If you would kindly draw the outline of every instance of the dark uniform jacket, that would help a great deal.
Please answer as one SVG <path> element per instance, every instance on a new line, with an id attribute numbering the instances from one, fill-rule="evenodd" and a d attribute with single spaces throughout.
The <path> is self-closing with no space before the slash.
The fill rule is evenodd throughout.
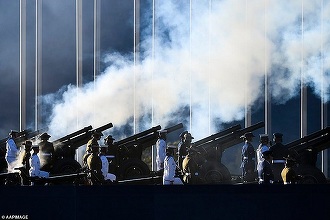
<path id="1" fill-rule="evenodd" d="M 242 148 L 242 164 L 241 162 L 242 173 L 244 181 L 253 181 L 255 177 L 254 175 L 255 165 L 255 160 L 254 162 L 255 155 L 255 151 L 253 145 L 249 142 L 245 142 L 244 146 Z"/>
<path id="2" fill-rule="evenodd" d="M 272 152 L 273 160 L 273 164 L 274 180 L 276 181 L 280 181 L 282 180 L 281 175 L 281 173 L 285 165 L 285 161 L 284 157 L 287 157 L 289 153 L 288 149 L 281 143 L 277 143 L 270 147 Z"/>

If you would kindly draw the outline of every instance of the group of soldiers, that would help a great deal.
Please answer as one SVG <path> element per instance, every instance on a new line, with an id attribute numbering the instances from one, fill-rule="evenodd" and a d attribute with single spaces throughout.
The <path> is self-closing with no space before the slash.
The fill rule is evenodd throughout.
<path id="1" fill-rule="evenodd" d="M 110 184 L 116 182 L 116 175 L 109 172 L 109 162 L 106 155 L 111 155 L 113 159 L 117 156 L 116 149 L 115 145 L 113 145 L 114 138 L 109 134 L 104 140 L 105 145 L 99 145 L 98 141 L 100 140 L 103 135 L 101 132 L 94 132 L 91 139 L 88 142 L 86 146 L 86 151 L 83 157 L 83 168 L 88 169 L 91 173 L 91 184 L 94 185 Z M 111 169 L 115 171 L 116 165 L 115 160 L 112 160 Z"/>
<path id="2" fill-rule="evenodd" d="M 15 144 L 15 139 L 19 131 L 11 130 L 8 138 L 6 142 L 6 148 L 5 159 L 6 163 L 3 167 L 1 172 L 14 172 L 19 169 L 22 174 L 22 180 L 23 184 L 26 184 L 28 175 L 30 177 L 34 177 L 49 178 L 49 172 L 41 170 L 41 164 L 47 164 L 51 164 L 51 159 L 54 152 L 54 148 L 52 143 L 48 141 L 51 136 L 46 133 L 42 133 L 39 137 L 39 142 L 37 145 L 33 145 L 31 140 L 27 140 L 22 144 L 21 149 Z M 42 163 L 41 162 L 39 155 L 42 157 Z"/>
<path id="3" fill-rule="evenodd" d="M 6 150 L 4 158 L 2 158 L 3 166 L 2 173 L 15 173 L 19 172 L 21 177 L 21 184 L 26 185 L 31 185 L 35 184 L 30 179 L 41 178 L 48 178 L 53 167 L 55 158 L 55 150 L 52 142 L 49 142 L 50 135 L 46 132 L 39 135 L 38 138 L 39 140 L 37 144 L 33 144 L 32 140 L 25 140 L 22 146 L 17 146 L 15 142 L 18 132 L 14 130 L 10 131 L 8 139 L 6 141 Z M 86 146 L 86 152 L 83 158 L 83 169 L 90 171 L 91 175 L 91 184 L 112 183 L 116 181 L 116 176 L 109 172 L 109 163 L 106 155 L 112 155 L 116 154 L 114 145 L 113 144 L 114 138 L 109 134 L 104 140 L 105 145 L 99 145 L 98 141 L 104 135 L 100 132 L 94 132 L 91 139 L 88 142 Z M 113 172 L 116 168 L 116 159 L 112 156 L 112 163 L 111 167 Z"/>
<path id="4" fill-rule="evenodd" d="M 241 163 L 243 182 L 251 182 L 255 181 L 255 163 L 257 163 L 256 167 L 258 179 L 258 184 L 266 184 L 277 183 L 292 184 L 296 183 L 298 178 L 293 168 L 296 162 L 294 158 L 290 154 L 289 150 L 282 144 L 283 134 L 279 133 L 274 133 L 273 138 L 274 144 L 271 143 L 267 134 L 260 134 L 260 143 L 256 151 L 252 144 L 253 138 L 255 137 L 252 132 L 249 132 L 244 134 L 241 138 L 245 139 L 245 143 L 242 149 L 242 165 Z"/>
<path id="5" fill-rule="evenodd" d="M 189 183 L 189 180 L 191 165 L 189 153 L 192 150 L 191 145 L 194 138 L 191 134 L 187 131 L 182 132 L 179 136 L 180 137 L 180 141 L 177 147 L 173 145 L 166 145 L 166 132 L 159 131 L 159 138 L 156 143 L 157 155 L 156 157 L 157 171 L 163 170 L 163 185 L 182 185 L 183 183 Z M 182 182 L 179 176 L 180 172 L 184 174 L 182 179 L 184 181 Z M 174 157 L 176 148 L 177 150 L 177 160 L 175 161 Z"/>
<path id="6" fill-rule="evenodd" d="M 266 184 L 277 183 L 292 184 L 296 183 L 299 178 L 295 173 L 293 168 L 296 163 L 296 161 L 290 154 L 287 148 L 282 144 L 283 138 L 283 134 L 279 133 L 273 133 L 273 145 L 267 134 L 260 134 L 260 143 L 257 149 L 255 150 L 252 144 L 253 138 L 255 137 L 252 132 L 247 132 L 240 138 L 243 138 L 245 142 L 242 148 L 242 161 L 241 165 L 243 182 L 254 182 L 257 180 L 259 184 Z M 177 147 L 170 145 L 166 145 L 166 133 L 159 132 L 159 138 L 156 144 L 157 152 L 157 156 L 156 160 L 157 166 L 157 170 L 164 170 L 163 179 L 163 185 L 175 184 L 193 184 L 198 183 L 198 165 L 193 158 L 196 151 L 192 146 L 192 140 L 194 139 L 188 131 L 185 131 L 180 134 L 180 141 Z M 176 148 L 177 150 L 177 161 L 174 160 L 174 154 Z M 183 183 L 182 183 L 178 177 L 181 173 Z"/>

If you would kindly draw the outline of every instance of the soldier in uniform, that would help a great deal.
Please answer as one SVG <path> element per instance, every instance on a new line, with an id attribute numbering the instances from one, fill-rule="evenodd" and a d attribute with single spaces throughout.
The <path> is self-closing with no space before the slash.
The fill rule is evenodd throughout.
<path id="1" fill-rule="evenodd" d="M 92 153 L 92 147 L 91 149 L 92 143 L 97 142 L 98 144 L 98 142 L 101 138 L 103 136 L 102 132 L 98 132 L 96 131 L 92 134 L 92 138 L 88 141 L 86 145 L 86 149 L 85 153 L 83 157 L 83 162 L 84 166 L 87 166 L 87 159 Z"/>
<path id="2" fill-rule="evenodd" d="M 192 139 L 194 139 L 194 137 L 192 137 L 191 133 L 188 133 L 188 132 L 184 134 L 184 139 L 182 144 L 178 150 L 178 154 L 179 156 L 178 161 L 179 167 L 182 171 L 183 170 L 183 166 L 182 163 L 187 154 L 187 149 L 189 149 L 191 147 Z"/>
<path id="3" fill-rule="evenodd" d="M 187 154 L 182 163 L 182 167 L 184 176 L 183 175 L 183 180 L 185 184 L 195 184 L 199 183 L 199 179 L 198 166 L 195 159 L 194 160 L 194 156 L 197 152 L 194 149 L 190 148 L 187 150 Z"/>
<path id="4" fill-rule="evenodd" d="M 164 169 L 164 161 L 166 154 L 166 131 L 159 131 L 159 137 L 156 143 L 157 156 L 156 157 L 157 171 Z"/>
<path id="5" fill-rule="evenodd" d="M 296 184 L 299 178 L 298 177 L 296 174 L 296 173 L 293 168 L 295 166 L 296 162 L 296 160 L 292 157 L 289 154 L 286 158 L 285 156 L 286 163 L 285 161 L 285 166 L 282 171 L 281 174 L 281 175 L 284 185 L 289 184 Z"/>
<path id="6" fill-rule="evenodd" d="M 104 154 L 112 156 L 111 157 L 111 167 L 110 165 L 109 169 L 111 173 L 116 173 L 116 169 L 118 164 L 118 149 L 117 145 L 114 145 L 114 141 L 115 139 L 110 135 L 109 135 L 104 139 L 104 143 L 107 147 L 107 152 Z"/>
<path id="7" fill-rule="evenodd" d="M 254 161 L 255 155 L 255 150 L 252 144 L 253 137 L 255 137 L 252 132 L 248 132 L 241 136 L 245 141 L 245 143 L 243 147 L 242 148 L 242 157 L 241 161 L 242 161 L 241 165 L 242 171 L 242 177 L 244 182 L 249 182 L 254 181 L 255 177 L 255 159 Z"/>
<path id="8" fill-rule="evenodd" d="M 101 168 L 102 174 L 103 176 L 105 181 L 109 181 L 112 182 L 116 181 L 116 176 L 113 174 L 108 172 L 109 170 L 109 162 L 105 155 L 106 155 L 108 147 L 106 145 L 102 145 L 100 149 L 100 153 L 99 156 L 101 160 L 102 164 L 102 170 Z"/>
<path id="9" fill-rule="evenodd" d="M 274 174 L 273 174 L 271 162 L 272 162 L 272 154 L 271 150 L 267 149 L 268 148 L 263 148 L 261 151 L 262 156 L 264 160 L 262 161 L 260 165 L 260 169 L 258 171 L 259 184 L 272 184 L 274 181 Z"/>
<path id="10" fill-rule="evenodd" d="M 24 147 L 24 151 L 22 159 L 22 164 L 24 169 L 20 171 L 25 173 L 21 173 L 22 180 L 22 184 L 25 185 L 29 185 L 29 180 L 27 178 L 29 174 L 28 173 L 30 169 L 30 163 L 29 161 L 31 156 L 32 142 L 28 140 L 27 140 L 23 143 Z"/>
<path id="11" fill-rule="evenodd" d="M 272 152 L 273 159 L 272 164 L 274 175 L 274 181 L 277 182 L 281 182 L 282 180 L 281 173 L 284 167 L 285 161 L 284 157 L 286 157 L 289 153 L 288 149 L 282 144 L 283 138 L 283 134 L 279 133 L 274 133 L 273 135 L 273 139 L 274 143 L 270 148 Z"/>
<path id="12" fill-rule="evenodd" d="M 36 177 L 47 178 L 49 177 L 49 173 L 44 171 L 41 171 L 40 168 L 40 160 L 38 155 L 39 151 L 39 146 L 37 145 L 33 145 L 32 147 L 33 153 L 29 161 L 30 165 L 29 174 L 31 177 Z"/>
<path id="13" fill-rule="evenodd" d="M 174 146 L 167 146 L 166 151 L 166 156 L 164 160 L 164 166 L 163 181 L 163 185 L 183 185 L 182 180 L 181 182 L 180 178 L 176 177 L 176 165 L 175 161 L 173 157 L 174 153 L 174 150 L 177 148 Z"/>
<path id="14" fill-rule="evenodd" d="M 8 171 L 12 171 L 15 165 L 15 160 L 16 162 L 19 151 L 17 146 L 14 140 L 16 137 L 18 133 L 18 131 L 11 130 L 10 134 L 9 132 L 9 137 L 6 142 L 6 153 L 5 158 L 7 162 L 8 170 Z"/>
<path id="15" fill-rule="evenodd" d="M 91 153 L 88 157 L 87 160 L 87 164 L 88 168 L 91 172 L 91 179 L 92 185 L 100 185 L 104 182 L 104 178 L 102 174 L 102 162 L 99 156 L 99 145 L 96 139 L 95 140 L 94 139 L 90 145 Z"/>
<path id="16" fill-rule="evenodd" d="M 177 154 L 178 158 L 177 161 L 179 161 L 180 157 L 179 152 L 183 143 L 184 143 L 184 136 L 187 132 L 188 134 L 188 131 L 183 131 L 179 136 L 180 140 L 178 144 L 178 149 L 177 147 L 178 151 Z"/>
<path id="17" fill-rule="evenodd" d="M 260 134 L 260 143 L 258 147 L 256 152 L 257 160 L 257 170 L 259 173 L 262 168 L 261 165 L 264 160 L 264 158 L 262 154 L 262 152 L 266 151 L 270 149 L 269 144 L 269 138 L 267 134 Z"/>
<path id="18" fill-rule="evenodd" d="M 52 143 L 48 141 L 51 136 L 47 133 L 42 133 L 39 137 L 40 141 L 39 146 L 40 151 L 40 155 L 42 159 L 42 165 L 43 169 L 48 170 L 50 170 L 50 168 L 52 164 L 52 160 L 54 153 L 54 148 L 53 143 Z"/>

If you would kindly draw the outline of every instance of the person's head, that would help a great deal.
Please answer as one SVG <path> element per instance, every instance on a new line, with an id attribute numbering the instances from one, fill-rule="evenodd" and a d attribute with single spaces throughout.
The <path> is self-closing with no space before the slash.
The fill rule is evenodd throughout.
<path id="1" fill-rule="evenodd" d="M 109 145 L 113 144 L 113 142 L 115 139 L 110 135 L 109 135 L 104 139 L 104 143 L 107 145 Z"/>
<path id="2" fill-rule="evenodd" d="M 184 135 L 188 133 L 188 131 L 185 131 L 181 132 L 179 136 L 182 141 L 184 140 Z"/>
<path id="3" fill-rule="evenodd" d="M 187 142 L 191 143 L 192 141 L 193 138 L 194 140 L 194 137 L 192 137 L 191 133 L 186 133 L 184 136 L 184 141 Z"/>
<path id="4" fill-rule="evenodd" d="M 246 132 L 245 134 L 240 137 L 247 141 L 252 142 L 253 138 L 254 137 L 255 137 L 252 132 Z"/>
<path id="5" fill-rule="evenodd" d="M 273 141 L 276 143 L 281 143 L 283 139 L 283 134 L 279 133 L 274 133 L 273 136 Z"/>
<path id="6" fill-rule="evenodd" d="M 158 135 L 160 139 L 166 140 L 167 132 L 163 130 L 161 131 L 159 131 Z"/>
<path id="7" fill-rule="evenodd" d="M 46 133 L 42 133 L 39 137 L 40 140 L 47 140 L 51 137 L 48 133 L 44 132 Z"/>
<path id="8" fill-rule="evenodd" d="M 260 143 L 266 145 L 269 143 L 269 138 L 267 134 L 260 134 Z"/>
<path id="9" fill-rule="evenodd" d="M 103 135 L 102 132 L 95 131 L 92 135 L 93 138 L 97 140 L 100 140 Z"/>
<path id="10" fill-rule="evenodd" d="M 39 146 L 37 145 L 32 145 L 32 149 L 34 154 L 40 153 L 39 152 Z"/>
<path id="11" fill-rule="evenodd" d="M 32 142 L 30 140 L 26 140 L 22 145 L 24 145 L 25 152 L 26 151 L 30 151 L 32 147 Z"/>
<path id="12" fill-rule="evenodd" d="M 18 131 L 14 130 L 12 130 L 9 132 L 9 136 L 12 138 L 16 138 L 17 137 Z"/>
<path id="13" fill-rule="evenodd" d="M 166 154 L 169 155 L 174 155 L 174 150 L 175 152 L 176 147 L 172 145 L 168 145 L 166 149 Z"/>
<path id="14" fill-rule="evenodd" d="M 97 141 L 96 140 L 92 142 L 91 147 L 92 153 L 98 153 L 99 151 L 100 146 L 99 145 Z"/>
<path id="15" fill-rule="evenodd" d="M 265 147 L 266 148 L 262 148 L 261 150 L 262 156 L 265 160 L 271 160 L 272 158 L 272 151 L 269 149 Z"/>

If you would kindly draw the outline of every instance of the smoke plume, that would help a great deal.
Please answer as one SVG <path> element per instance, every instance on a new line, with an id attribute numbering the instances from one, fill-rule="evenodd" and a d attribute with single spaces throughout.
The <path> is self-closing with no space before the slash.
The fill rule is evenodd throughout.
<path id="1" fill-rule="evenodd" d="M 95 127 L 111 122 L 117 127 L 129 124 L 133 127 L 133 118 L 137 119 L 140 131 L 158 123 L 164 128 L 169 121 L 190 121 L 187 109 L 191 110 L 191 130 L 195 137 L 200 138 L 215 130 L 213 120 L 228 122 L 243 119 L 245 105 L 253 105 L 260 97 L 263 91 L 264 78 L 265 72 L 269 76 L 270 86 L 273 102 L 284 103 L 299 93 L 301 77 L 308 86 L 312 87 L 314 92 L 328 101 L 329 97 L 330 39 L 330 1 L 316 1 L 286 0 L 264 0 L 240 1 L 236 0 L 208 1 L 192 1 L 191 16 L 189 2 L 168 1 L 156 1 L 155 38 L 154 51 L 151 47 L 152 36 L 144 36 L 141 44 L 142 60 L 135 65 L 130 56 L 117 53 L 106 54 L 104 61 L 109 66 L 95 82 L 87 83 L 81 89 L 71 85 L 65 87 L 57 94 L 51 94 L 44 97 L 45 101 L 51 105 L 52 112 L 49 126 L 51 134 L 60 136 L 75 130 L 77 123 L 82 127 L 91 124 Z"/>

